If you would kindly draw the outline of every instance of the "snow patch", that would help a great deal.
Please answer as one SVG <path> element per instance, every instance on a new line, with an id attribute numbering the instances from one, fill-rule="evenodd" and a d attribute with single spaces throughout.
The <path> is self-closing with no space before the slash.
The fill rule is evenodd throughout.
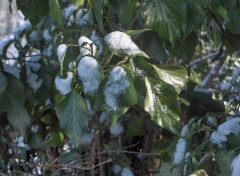
<path id="1" fill-rule="evenodd" d="M 27 53 L 26 56 L 25 60 L 29 62 L 36 62 L 40 60 L 41 58 L 41 51 L 36 49 L 31 50 L 33 51 Z"/>
<path id="2" fill-rule="evenodd" d="M 116 123 L 114 126 L 113 123 L 110 127 L 110 133 L 115 136 L 117 136 L 121 135 L 124 131 L 124 129 L 121 123 L 120 122 L 116 122 Z"/>
<path id="3" fill-rule="evenodd" d="M 80 142 L 78 142 L 82 145 L 87 145 L 91 144 L 91 143 L 93 140 L 93 134 L 91 133 L 86 133 L 80 137 Z"/>
<path id="4" fill-rule="evenodd" d="M 43 36 L 45 40 L 49 42 L 52 38 L 50 34 L 48 29 L 45 29 L 43 33 Z"/>
<path id="5" fill-rule="evenodd" d="M 57 49 L 57 54 L 60 65 L 62 62 L 63 56 L 64 56 L 67 50 L 67 45 L 65 44 L 60 44 Z"/>
<path id="6" fill-rule="evenodd" d="M 80 61 L 78 67 L 78 74 L 79 78 L 83 83 L 84 88 L 84 92 L 91 95 L 92 94 L 93 94 L 98 90 L 101 78 L 100 66 L 99 65 L 96 59 L 92 57 L 88 56 L 84 56 Z"/>
<path id="7" fill-rule="evenodd" d="M 125 33 L 119 31 L 115 31 L 108 34 L 104 37 L 104 39 L 109 46 L 109 48 L 113 50 L 114 52 L 119 53 L 123 53 L 129 56 L 133 57 L 139 55 L 144 55 L 144 54 L 135 43 L 131 40 L 130 36 Z"/>
<path id="8" fill-rule="evenodd" d="M 66 95 L 67 93 L 71 92 L 72 88 L 71 87 L 73 77 L 73 73 L 72 72 L 68 72 L 67 75 L 68 76 L 64 79 L 65 78 L 61 78 L 57 75 L 55 79 L 55 84 L 56 88 L 62 95 Z"/>
<path id="9" fill-rule="evenodd" d="M 77 6 L 70 4 L 68 7 L 64 8 L 63 13 L 63 17 L 64 15 L 65 19 L 67 19 L 79 8 Z"/>
<path id="10" fill-rule="evenodd" d="M 101 40 L 97 34 L 96 35 L 96 31 L 92 31 L 92 33 L 90 39 L 96 44 L 98 49 L 97 52 L 99 56 L 102 55 L 103 51 L 103 45 Z"/>
<path id="11" fill-rule="evenodd" d="M 125 71 L 122 67 L 118 66 L 112 69 L 109 76 L 108 75 L 108 80 L 105 87 L 104 92 L 105 100 L 107 105 L 114 110 L 117 110 L 119 107 L 117 100 L 117 97 L 125 91 L 126 91 L 126 89 L 130 87 L 130 83 L 127 77 L 127 75 Z"/>
<path id="12" fill-rule="evenodd" d="M 231 166 L 232 171 L 232 175 L 230 176 L 239 176 L 240 174 L 240 154 L 236 156 L 233 160 Z"/>
<path id="13" fill-rule="evenodd" d="M 93 41 L 88 38 L 84 36 L 81 36 L 78 41 L 78 45 L 80 46 L 80 57 L 87 55 L 95 55 L 97 50 L 97 48 L 95 44 L 94 45 Z"/>
<path id="14" fill-rule="evenodd" d="M 173 163 L 174 165 L 178 165 L 181 164 L 185 157 L 186 149 L 186 140 L 184 138 L 180 138 L 178 141 L 177 146 L 176 144 L 176 148 L 173 158 L 174 158 Z"/>
<path id="15" fill-rule="evenodd" d="M 134 176 L 134 175 L 130 169 L 128 168 L 123 168 L 122 173 L 121 171 L 121 176 Z"/>
<path id="16" fill-rule="evenodd" d="M 115 163 L 112 167 L 112 170 L 114 174 L 119 174 L 121 172 L 122 168 L 120 165 L 116 164 Z"/>
<path id="17" fill-rule="evenodd" d="M 188 124 L 184 125 L 181 131 L 181 137 L 185 137 L 183 138 L 187 137 L 188 133 L 189 134 Z"/>

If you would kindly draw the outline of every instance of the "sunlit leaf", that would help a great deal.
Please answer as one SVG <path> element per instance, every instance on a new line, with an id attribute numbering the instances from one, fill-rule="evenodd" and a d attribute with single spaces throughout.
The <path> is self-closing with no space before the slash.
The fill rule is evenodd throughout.
<path id="1" fill-rule="evenodd" d="M 151 0 L 150 2 L 149 0 L 145 10 L 144 15 L 147 27 L 149 27 L 156 32 L 163 38 L 169 40 L 173 45 L 180 34 L 180 29 L 183 23 L 186 18 L 186 4 L 185 0 Z"/>
<path id="2" fill-rule="evenodd" d="M 90 117 L 87 108 L 83 99 L 77 92 L 73 91 L 66 95 L 66 96 L 63 100 L 57 103 L 56 108 L 56 112 L 59 119 L 60 125 L 60 126 L 68 137 L 69 137 L 74 144 L 79 144 L 81 133 L 82 135 L 87 126 L 88 121 Z"/>

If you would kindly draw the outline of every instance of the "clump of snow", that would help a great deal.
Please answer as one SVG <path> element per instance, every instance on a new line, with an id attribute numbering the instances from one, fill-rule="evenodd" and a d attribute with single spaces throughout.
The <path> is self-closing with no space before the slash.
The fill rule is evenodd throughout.
<path id="1" fill-rule="evenodd" d="M 109 46 L 109 47 L 115 54 L 122 53 L 123 53 L 131 57 L 136 57 L 134 56 L 142 55 L 148 58 L 148 56 L 142 51 L 139 48 L 131 39 L 130 36 L 125 33 L 119 31 L 115 31 L 108 34 L 104 37 L 104 39 Z"/>
<path id="2" fill-rule="evenodd" d="M 52 38 L 50 34 L 48 29 L 45 29 L 43 32 L 43 36 L 46 41 L 50 41 Z"/>
<path id="3" fill-rule="evenodd" d="M 121 94 L 125 92 L 130 86 L 130 83 L 128 79 L 127 74 L 123 68 L 119 66 L 115 66 L 111 71 L 109 77 L 108 75 L 108 80 L 105 87 L 104 92 L 105 100 L 107 105 L 114 110 L 117 110 L 119 106 L 117 101 L 117 97 Z"/>
<path id="4" fill-rule="evenodd" d="M 184 138 L 180 138 L 178 141 L 177 146 L 176 144 L 176 148 L 173 158 L 174 158 L 173 163 L 174 165 L 178 165 L 181 164 L 185 157 L 186 149 L 186 140 Z"/>
<path id="5" fill-rule="evenodd" d="M 43 51 L 43 55 L 49 57 L 51 57 L 53 55 L 54 51 L 54 46 L 55 45 L 51 44 L 47 47 L 49 48 L 47 48 Z"/>
<path id="6" fill-rule="evenodd" d="M 97 50 L 97 48 L 95 44 L 94 45 L 93 41 L 88 38 L 84 36 L 81 36 L 78 41 L 78 45 L 80 46 L 80 57 L 87 55 L 95 55 Z"/>
<path id="7" fill-rule="evenodd" d="M 240 154 L 236 156 L 233 160 L 231 166 L 232 171 L 232 175 L 230 176 L 239 176 L 240 174 Z"/>
<path id="8" fill-rule="evenodd" d="M 41 78 L 40 79 L 36 73 L 40 68 L 42 66 L 38 63 L 34 62 L 25 62 L 26 72 L 26 76 L 27 80 L 26 81 L 29 85 L 34 91 L 35 92 L 40 88 L 43 82 L 43 80 Z"/>
<path id="9" fill-rule="evenodd" d="M 20 71 L 17 67 L 16 65 L 15 67 L 15 65 L 8 62 L 8 59 L 7 61 L 3 61 L 3 66 L 5 71 L 7 71 L 7 72 L 12 74 L 13 75 L 18 79 L 20 78 Z"/>
<path id="10" fill-rule="evenodd" d="M 19 52 L 17 48 L 15 46 L 13 42 L 12 44 L 10 44 L 7 50 L 6 57 L 11 59 L 16 58 L 20 57 L 19 56 Z"/>
<path id="11" fill-rule="evenodd" d="M 67 19 L 77 10 L 78 10 L 78 7 L 72 4 L 69 5 L 69 6 L 63 9 L 63 14 L 66 20 Z"/>
<path id="12" fill-rule="evenodd" d="M 68 76 L 64 79 L 65 78 L 61 78 L 58 76 L 56 76 L 55 80 L 55 84 L 56 88 L 62 95 L 66 95 L 67 93 L 71 92 L 72 88 L 71 87 L 73 77 L 73 73 L 72 72 L 68 72 L 67 75 Z"/>
<path id="13" fill-rule="evenodd" d="M 96 31 L 92 31 L 92 33 L 90 39 L 96 44 L 98 49 L 97 52 L 99 56 L 102 55 L 103 49 L 103 45 L 101 40 L 97 34 L 96 35 Z"/>
<path id="14" fill-rule="evenodd" d="M 76 18 L 75 21 L 76 25 L 82 26 L 81 25 L 81 20 L 83 16 L 83 10 L 81 9 L 79 9 L 76 14 Z"/>
<path id="15" fill-rule="evenodd" d="M 123 168 L 122 173 L 121 171 L 121 176 L 134 176 L 134 175 L 130 169 L 128 168 Z"/>
<path id="16" fill-rule="evenodd" d="M 36 62 L 40 60 L 41 58 L 41 51 L 36 49 L 31 50 L 33 51 L 27 53 L 26 56 L 25 60 L 29 62 L 29 61 L 32 62 Z"/>
<path id="17" fill-rule="evenodd" d="M 79 26 L 82 26 L 90 24 L 92 16 L 91 11 L 88 11 L 81 19 L 79 23 Z"/>
<path id="18" fill-rule="evenodd" d="M 211 139 L 212 143 L 218 144 L 220 146 L 225 142 L 227 141 L 227 135 L 231 134 L 230 133 L 238 135 L 240 134 L 240 118 L 236 117 L 237 118 L 233 118 L 229 120 L 218 126 L 218 127 L 217 131 L 214 131 L 211 135 Z"/>
<path id="19" fill-rule="evenodd" d="M 108 117 L 108 113 L 105 111 L 104 111 L 100 114 L 99 121 L 101 123 L 103 123 L 107 121 Z"/>
<path id="20" fill-rule="evenodd" d="M 37 31 L 32 31 L 29 36 L 29 41 L 33 43 L 37 42 L 39 39 L 39 35 Z"/>
<path id="21" fill-rule="evenodd" d="M 91 143 L 93 140 L 93 134 L 91 133 L 86 133 L 80 137 L 80 142 L 78 142 L 82 145 L 87 145 L 91 144 Z"/>
<path id="22" fill-rule="evenodd" d="M 228 82 L 225 82 L 220 85 L 220 89 L 223 91 L 227 91 L 231 89 L 232 85 Z"/>
<path id="23" fill-rule="evenodd" d="M 122 168 L 120 165 L 116 164 L 115 163 L 112 167 L 112 170 L 114 174 L 119 174 L 121 172 Z"/>
<path id="24" fill-rule="evenodd" d="M 62 62 L 63 56 L 64 56 L 66 52 L 68 47 L 67 46 L 66 44 L 60 44 L 57 49 L 57 54 L 60 65 Z"/>
<path id="25" fill-rule="evenodd" d="M 110 127 L 110 133 L 115 136 L 117 136 L 121 135 L 124 131 L 124 129 L 122 125 L 118 120 L 116 123 L 117 124 L 112 124 Z"/>
<path id="26" fill-rule="evenodd" d="M 189 134 L 188 124 L 184 125 L 181 131 L 181 137 L 185 137 L 183 138 L 187 137 L 188 133 Z"/>
<path id="27" fill-rule="evenodd" d="M 79 78 L 83 83 L 84 88 L 84 92 L 88 94 L 93 94 L 98 90 L 101 78 L 100 66 L 99 65 L 96 59 L 92 57 L 88 56 L 84 56 L 80 61 L 78 67 L 78 74 Z"/>

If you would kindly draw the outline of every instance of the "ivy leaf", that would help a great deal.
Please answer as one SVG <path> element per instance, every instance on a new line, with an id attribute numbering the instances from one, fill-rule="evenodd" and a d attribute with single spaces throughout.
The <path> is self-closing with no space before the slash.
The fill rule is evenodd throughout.
<path id="1" fill-rule="evenodd" d="M 28 145 L 32 148 L 37 149 L 41 149 L 39 148 L 43 147 L 43 139 L 41 135 L 42 134 L 36 133 L 34 133 L 30 135 L 28 139 Z"/>
<path id="2" fill-rule="evenodd" d="M 144 134 L 143 127 L 143 119 L 137 116 L 133 116 L 130 120 L 128 124 L 127 132 L 126 133 L 129 138 L 131 138 L 135 136 L 142 136 Z"/>
<path id="3" fill-rule="evenodd" d="M 196 27 L 201 23 L 204 18 L 205 12 L 203 8 L 203 3 L 201 1 L 191 0 L 186 0 L 187 12 L 187 18 L 185 18 L 184 22 L 182 27 L 184 35 L 184 38 L 188 36 L 194 29 Z"/>
<path id="4" fill-rule="evenodd" d="M 58 2 L 58 0 L 50 0 L 49 2 L 49 6 L 50 12 L 49 12 L 51 16 L 55 19 L 60 26 L 64 25 L 63 24 L 62 15 L 62 11 L 60 6 Z"/>
<path id="5" fill-rule="evenodd" d="M 22 108 L 23 105 L 25 100 L 25 96 L 24 87 L 21 81 L 17 80 L 14 76 L 8 73 L 4 72 L 4 76 L 7 78 L 8 84 L 4 92 L 0 97 L 0 112 L 7 111 L 7 112 L 14 111 L 18 110 L 18 109 Z"/>
<path id="6" fill-rule="evenodd" d="M 178 131 L 177 126 L 179 122 L 180 108 L 180 106 L 178 102 L 177 93 L 174 88 L 170 85 L 160 80 L 157 81 L 149 79 L 146 76 L 145 81 L 145 85 L 147 89 L 147 94 L 145 99 L 144 106 L 145 111 L 149 113 L 154 121 L 162 127 L 168 129 L 177 134 L 178 134 Z"/>
<path id="7" fill-rule="evenodd" d="M 103 22 L 102 17 L 102 11 L 104 4 L 104 0 L 100 0 L 96 1 L 92 1 L 92 3 L 93 13 L 98 25 L 97 26 L 102 35 L 106 34 L 105 33 Z"/>
<path id="8" fill-rule="evenodd" d="M 185 0 L 152 0 L 148 2 L 148 3 L 145 10 L 144 15 L 147 27 L 151 28 L 154 31 L 158 33 L 161 37 L 166 39 L 172 43 L 173 44 L 174 44 L 177 38 L 178 36 L 179 38 L 180 29 L 184 22 L 186 17 L 186 4 Z"/>
<path id="9" fill-rule="evenodd" d="M 7 80 L 3 73 L 1 71 L 0 73 L 0 94 L 1 96 L 4 92 L 8 84 Z"/>
<path id="10" fill-rule="evenodd" d="M 84 0 L 71 0 L 69 1 L 73 3 L 77 6 L 83 6 L 84 4 Z"/>
<path id="11" fill-rule="evenodd" d="M 234 151 L 222 151 L 218 152 L 215 156 L 215 158 L 218 164 L 222 176 L 231 175 L 231 164 L 233 159 L 236 154 Z"/>
<path id="12" fill-rule="evenodd" d="M 178 66 L 162 66 L 156 67 L 158 66 L 153 65 L 154 70 L 156 71 L 160 79 L 161 79 L 174 87 L 177 90 L 178 94 L 181 90 L 186 88 L 188 80 L 188 76 L 187 71 L 184 67 Z"/>
<path id="13" fill-rule="evenodd" d="M 80 137 L 83 133 L 87 126 L 88 120 L 90 117 L 86 106 L 83 99 L 77 92 L 73 91 L 68 94 L 67 94 L 65 98 L 56 105 L 56 112 L 59 119 L 60 125 L 60 126 L 68 137 L 71 139 L 74 144 L 78 145 L 80 140 Z"/>
<path id="14" fill-rule="evenodd" d="M 19 108 L 18 110 L 14 111 L 8 112 L 7 117 L 9 122 L 13 127 L 15 130 L 19 132 L 19 134 L 25 138 L 26 138 L 27 134 L 27 132 L 29 129 L 31 123 L 31 119 L 28 113 L 25 109 L 26 108 Z"/>

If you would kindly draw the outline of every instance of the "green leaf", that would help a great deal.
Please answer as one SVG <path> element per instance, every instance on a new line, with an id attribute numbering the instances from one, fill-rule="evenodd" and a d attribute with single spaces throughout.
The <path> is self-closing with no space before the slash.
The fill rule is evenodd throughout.
<path id="1" fill-rule="evenodd" d="M 228 139 L 227 146 L 229 150 L 234 150 L 240 147 L 240 136 L 238 135 L 230 134 L 228 137 Z"/>
<path id="2" fill-rule="evenodd" d="M 60 6 L 58 2 L 58 0 L 50 0 L 49 3 L 50 14 L 57 22 L 61 27 L 63 24 L 62 15 L 62 11 Z"/>
<path id="3" fill-rule="evenodd" d="M 44 140 L 44 146 L 47 147 L 53 147 L 54 148 L 60 145 L 61 145 L 62 141 L 60 136 L 57 132 L 53 132 L 50 136 L 45 142 Z"/>
<path id="4" fill-rule="evenodd" d="M 63 154 L 59 156 L 58 162 L 61 164 L 68 164 L 74 162 L 74 163 L 82 161 L 81 160 L 81 156 L 78 152 L 71 150 L 70 152 L 66 153 Z"/>
<path id="5" fill-rule="evenodd" d="M 205 10 L 203 8 L 203 3 L 201 1 L 197 0 L 186 0 L 187 10 L 187 19 L 186 17 L 182 26 L 183 31 L 184 35 L 184 38 L 188 36 L 194 29 L 196 27 L 203 21 L 205 13 Z"/>
<path id="6" fill-rule="evenodd" d="M 147 27 L 151 28 L 154 31 L 158 33 L 161 37 L 166 39 L 170 41 L 173 45 L 178 37 L 179 37 L 180 29 L 184 22 L 186 18 L 186 4 L 185 0 L 151 0 L 150 2 L 149 0 L 145 10 L 144 15 Z"/>
<path id="7" fill-rule="evenodd" d="M 23 13 L 26 18 L 28 18 L 33 26 L 39 23 L 43 17 L 44 17 L 48 14 L 49 8 L 49 0 L 17 0 L 17 6 Z M 50 0 L 52 1 L 54 0 Z"/>
<path id="8" fill-rule="evenodd" d="M 169 66 L 171 65 L 166 66 L 162 66 L 156 67 L 158 66 L 153 65 L 154 70 L 156 71 L 160 79 L 161 79 L 171 85 L 179 92 L 183 89 L 187 88 L 188 76 L 187 70 L 183 67 L 179 66 Z"/>
<path id="9" fill-rule="evenodd" d="M 126 133 L 129 138 L 131 138 L 135 136 L 142 136 L 144 134 L 143 127 L 143 120 L 142 118 L 137 116 L 133 116 L 128 123 L 127 133 L 126 131 Z"/>
<path id="10" fill-rule="evenodd" d="M 219 168 L 221 172 L 221 175 L 224 176 L 231 175 L 231 164 L 233 159 L 236 154 L 236 152 L 232 151 L 222 151 L 218 152 L 215 156 L 215 158 L 218 164 Z"/>
<path id="11" fill-rule="evenodd" d="M 150 29 L 142 29 L 140 30 L 128 30 L 126 33 L 130 36 L 132 37 L 130 38 L 134 38 L 133 39 L 138 37 L 138 36 L 147 31 L 150 31 Z"/>
<path id="12" fill-rule="evenodd" d="M 234 0 L 230 1 L 226 1 L 224 2 L 224 6 L 229 13 L 228 14 L 228 18 L 229 16 L 230 21 L 226 23 L 228 28 L 229 28 L 232 33 L 236 34 L 240 34 L 240 23 L 239 18 L 240 20 L 239 2 L 238 0 Z"/>
<path id="13" fill-rule="evenodd" d="M 178 134 L 178 130 L 177 128 L 179 123 L 180 107 L 178 100 L 177 93 L 174 88 L 170 85 L 160 80 L 156 81 L 146 78 L 145 79 L 145 83 L 147 90 L 147 94 L 145 99 L 144 106 L 145 111 L 149 113 L 151 116 L 153 121 L 154 121 L 162 127 L 168 129 L 177 134 Z"/>
<path id="14" fill-rule="evenodd" d="M 3 73 L 1 71 L 0 73 L 0 94 L 1 96 L 4 92 L 8 84 L 7 80 Z"/>
<path id="15" fill-rule="evenodd" d="M 8 84 L 6 88 L 4 93 L 0 96 L 0 112 L 7 111 L 7 112 L 14 111 L 21 109 L 25 101 L 25 96 L 24 87 L 21 81 L 17 80 L 14 76 L 8 73 L 4 72 L 5 77 L 7 78 Z"/>
<path id="16" fill-rule="evenodd" d="M 14 111 L 8 112 L 7 117 L 9 122 L 13 127 L 14 129 L 18 131 L 20 135 L 22 135 L 25 139 L 27 135 L 27 133 L 28 131 L 31 123 L 31 119 L 28 113 L 25 109 L 26 108 L 19 108 L 18 110 Z"/>
<path id="17" fill-rule="evenodd" d="M 95 1 L 92 1 L 93 14 L 96 20 L 98 25 L 97 26 L 102 35 L 106 34 L 105 33 L 103 22 L 102 17 L 103 17 L 102 12 L 102 10 L 104 6 L 104 0 L 99 0 Z"/>
<path id="18" fill-rule="evenodd" d="M 68 137 L 69 137 L 74 144 L 78 145 L 80 140 L 80 137 L 83 133 L 86 128 L 88 123 L 88 119 L 90 118 L 87 108 L 83 99 L 77 92 L 73 91 L 66 95 L 66 96 L 63 100 L 57 103 L 56 108 L 56 112 L 60 122 L 60 126 Z"/>
<path id="19" fill-rule="evenodd" d="M 43 140 L 42 136 L 38 133 L 34 133 L 30 135 L 28 139 L 28 143 L 30 147 L 36 149 L 41 149 L 39 148 L 43 147 Z"/>

